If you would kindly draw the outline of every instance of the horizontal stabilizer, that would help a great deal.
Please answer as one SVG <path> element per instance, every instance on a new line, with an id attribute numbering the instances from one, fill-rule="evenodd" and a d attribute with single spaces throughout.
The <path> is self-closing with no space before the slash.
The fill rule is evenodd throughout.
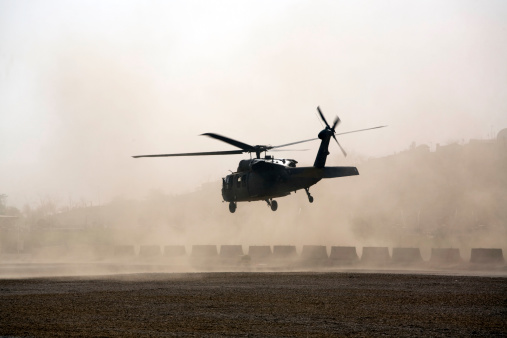
<path id="1" fill-rule="evenodd" d="M 323 178 L 331 178 L 349 176 L 359 175 L 359 173 L 356 167 L 324 167 L 323 169 L 322 167 L 323 173 L 322 179 Z"/>

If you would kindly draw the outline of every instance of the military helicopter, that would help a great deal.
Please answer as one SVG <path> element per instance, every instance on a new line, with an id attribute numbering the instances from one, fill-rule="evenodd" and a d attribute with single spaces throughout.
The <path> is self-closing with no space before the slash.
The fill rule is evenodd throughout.
<path id="1" fill-rule="evenodd" d="M 327 122 L 320 108 L 317 107 L 318 114 L 326 126 L 316 138 L 299 141 L 276 146 L 264 145 L 257 145 L 253 146 L 215 133 L 206 133 L 202 135 L 222 141 L 240 149 L 238 150 L 167 154 L 145 155 L 137 155 L 132 158 L 149 157 L 200 156 L 217 155 L 228 155 L 250 153 L 250 159 L 240 160 L 237 171 L 228 175 L 222 179 L 222 196 L 224 201 L 229 203 L 229 210 L 232 214 L 237 210 L 237 202 L 266 201 L 271 210 L 276 211 L 278 207 L 278 203 L 274 198 L 284 197 L 300 189 L 304 189 L 311 204 L 314 200 L 308 189 L 322 179 L 359 175 L 357 168 L 345 166 L 326 167 L 325 163 L 329 153 L 328 148 L 331 137 L 335 140 L 344 156 L 348 155 L 338 141 L 335 135 L 340 135 L 385 127 L 381 126 L 340 133 L 336 133 L 335 129 L 341 121 L 337 115 L 331 127 Z M 270 150 L 312 141 L 321 139 L 320 145 L 313 167 L 296 167 L 297 161 L 293 159 L 276 159 L 266 153 Z M 252 159 L 252 152 L 256 157 Z M 263 152 L 265 157 L 260 158 Z"/>

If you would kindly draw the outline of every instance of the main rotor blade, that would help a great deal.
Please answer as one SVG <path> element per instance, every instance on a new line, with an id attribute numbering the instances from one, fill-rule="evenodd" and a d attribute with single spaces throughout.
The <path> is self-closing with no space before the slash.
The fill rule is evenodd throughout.
<path id="1" fill-rule="evenodd" d="M 189 156 L 197 156 L 218 155 L 226 155 L 241 154 L 245 152 L 241 150 L 233 150 L 231 151 L 224 151 L 202 152 L 188 153 L 166 154 L 144 155 L 140 155 L 132 156 L 133 158 L 148 157 L 168 157 Z"/>
<path id="2" fill-rule="evenodd" d="M 218 134 L 212 133 L 205 133 L 200 135 L 205 136 L 206 136 L 217 139 L 224 142 L 232 145 L 236 147 L 250 152 L 255 151 L 255 147 L 252 146 L 247 144 Z"/>
<path id="3" fill-rule="evenodd" d="M 345 157 L 347 156 L 347 154 L 344 149 L 340 144 L 334 134 L 333 137 L 338 145 L 342 152 Z"/>
<path id="4" fill-rule="evenodd" d="M 333 125 L 331 129 L 334 131 L 336 126 L 341 122 L 341 121 L 337 115 L 333 123 Z"/>
<path id="5" fill-rule="evenodd" d="M 310 149 L 277 149 L 273 150 L 269 150 L 273 152 L 278 152 L 293 151 L 307 151 Z"/>
<path id="6" fill-rule="evenodd" d="M 269 149 L 281 148 L 282 147 L 293 145 L 297 144 L 312 141 L 320 139 L 318 138 L 314 138 L 310 139 L 299 141 L 294 142 L 286 144 L 275 146 L 273 146 L 270 148 Z"/>
<path id="7" fill-rule="evenodd" d="M 334 134 L 336 135 L 342 135 L 352 133 L 363 131 L 375 129 L 386 127 L 388 126 L 378 126 L 376 127 L 375 127 L 363 129 L 351 131 L 339 133 Z"/>
<path id="8" fill-rule="evenodd" d="M 318 106 L 317 109 L 319 114 L 321 118 L 324 122 L 327 127 L 330 128 L 329 124 L 327 122 L 323 114 L 320 109 L 320 106 Z"/>
<path id="9" fill-rule="evenodd" d="M 272 147 L 267 149 L 274 149 L 283 147 L 311 141 L 317 140 L 320 138 L 313 138 L 311 139 L 310 139 L 299 141 L 289 143 Z M 386 127 L 388 126 L 378 126 L 376 127 L 363 129 L 351 131 L 340 133 L 335 133 L 335 135 L 342 135 L 352 133 L 369 130 L 381 128 Z"/>

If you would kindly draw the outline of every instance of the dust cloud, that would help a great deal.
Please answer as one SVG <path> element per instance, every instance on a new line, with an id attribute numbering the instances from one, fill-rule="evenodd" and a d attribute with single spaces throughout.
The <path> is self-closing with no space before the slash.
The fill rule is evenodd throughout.
<path id="1" fill-rule="evenodd" d="M 431 248 L 459 248 L 463 259 L 470 260 L 469 249 L 480 247 L 506 249 L 507 237 L 507 215 L 505 209 L 507 186 L 505 175 L 507 167 L 507 151 L 504 131 L 498 139 L 474 141 L 467 144 L 452 144 L 438 147 L 433 152 L 425 145 L 413 146 L 395 155 L 361 161 L 357 159 L 360 176 L 320 181 L 311 191 L 316 200 L 310 205 L 305 194 L 300 192 L 278 199 L 279 207 L 275 213 L 263 202 L 239 203 L 236 213 L 230 215 L 227 204 L 220 201 L 221 182 L 206 183 L 191 193 L 170 195 L 153 190 L 143 199 L 118 198 L 99 206 L 80 206 L 64 209 L 47 208 L 44 217 L 39 210 L 26 210 L 28 217 L 19 220 L 17 231 L 4 231 L 3 249 L 28 253 L 29 262 L 128 262 L 132 264 L 148 264 L 154 269 L 168 269 L 162 254 L 165 247 L 184 247 L 186 259 L 180 259 L 178 269 L 203 269 L 217 268 L 219 246 L 240 245 L 246 255 L 249 246 L 295 246 L 300 254 L 304 245 L 335 246 L 356 246 L 360 256 L 362 247 L 419 248 L 425 261 L 429 261 Z M 217 249 L 205 263 L 192 264 L 191 257 L 195 246 L 211 245 Z M 143 249 L 154 251 L 151 259 L 142 254 Z M 232 266 L 237 267 L 239 257 Z"/>
<path id="2" fill-rule="evenodd" d="M 193 244 L 242 245 L 245 252 L 250 245 L 295 245 L 300 252 L 303 245 L 356 246 L 360 254 L 362 246 L 420 247 L 426 260 L 432 247 L 460 247 L 465 258 L 471 247 L 506 247 L 506 151 L 495 137 L 506 126 L 507 44 L 504 37 L 506 4 L 492 1 L 479 6 L 473 2 L 381 5 L 374 1 L 361 4 L 296 2 L 258 2 L 210 4 L 178 1 L 169 3 L 69 4 L 50 2 L 24 7 L 16 1 L 0 4 L 0 195 L 5 194 L 0 215 L 19 217 L 2 219 L 2 252 L 25 253 L 36 260 L 85 261 L 96 259 L 97 250 L 109 250 L 120 245 L 133 245 L 137 254 L 141 245 L 184 245 L 188 254 Z M 344 159 L 333 143 L 327 165 L 357 165 L 361 176 L 322 181 L 310 189 L 316 201 L 310 205 L 303 191 L 278 200 L 279 210 L 273 213 L 264 202 L 240 203 L 234 215 L 221 200 L 221 177 L 236 169 L 241 156 L 135 159 L 131 155 L 204 151 L 233 150 L 229 145 L 197 135 L 213 131 L 250 144 L 282 144 L 315 137 L 322 128 L 314 112 L 319 104 L 330 121 L 337 113 L 342 120 L 337 132 L 389 124 L 389 128 L 338 137 L 350 156 Z M 295 158 L 301 166 L 312 165 L 318 146 L 318 141 L 294 148 L 309 151 L 271 154 L 284 158 Z"/>

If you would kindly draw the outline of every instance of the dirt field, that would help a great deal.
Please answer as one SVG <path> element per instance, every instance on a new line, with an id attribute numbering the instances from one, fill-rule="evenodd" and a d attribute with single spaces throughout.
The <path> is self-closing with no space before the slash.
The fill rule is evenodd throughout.
<path id="1" fill-rule="evenodd" d="M 159 336 L 245 335 L 262 336 L 399 335 L 438 336 L 507 335 L 507 277 L 442 276 L 409 274 L 328 273 L 232 273 L 138 274 L 92 277 L 72 277 L 0 280 L 0 335 L 27 336 Z"/>

